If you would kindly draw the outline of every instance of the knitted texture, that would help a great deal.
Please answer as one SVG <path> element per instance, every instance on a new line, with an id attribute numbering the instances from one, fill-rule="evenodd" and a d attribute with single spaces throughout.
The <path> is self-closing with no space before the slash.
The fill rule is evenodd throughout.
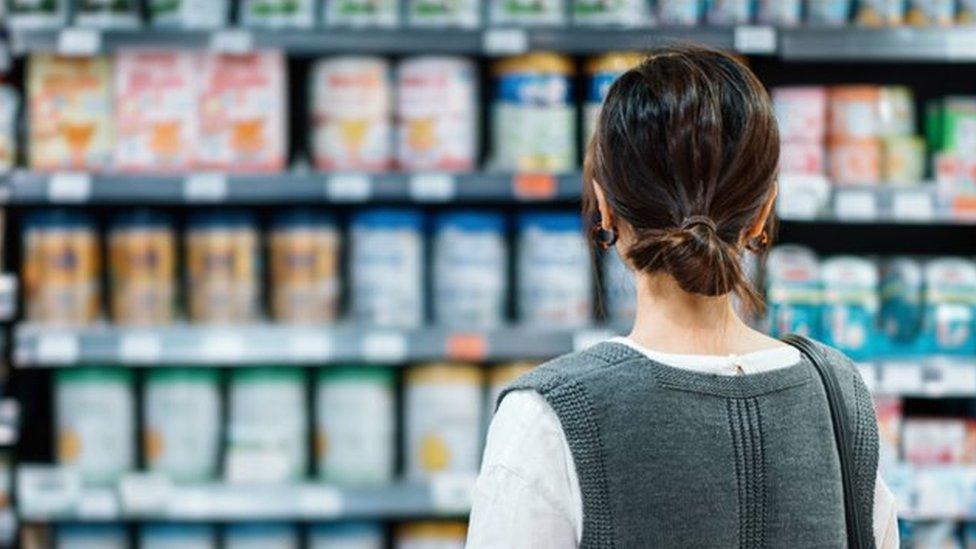
<path id="1" fill-rule="evenodd" d="M 543 395 L 558 415 L 575 462 L 583 503 L 582 548 L 680 547 L 799 548 L 844 547 L 846 539 L 840 470 L 825 395 L 813 366 L 806 361 L 788 368 L 744 376 L 720 376 L 692 372 L 654 362 L 626 345 L 606 343 L 548 362 L 511 384 L 502 394 L 499 401 L 511 390 L 532 389 Z M 877 464 L 877 430 L 870 398 L 854 366 L 841 353 L 825 348 L 831 364 L 836 366 L 853 425 L 857 499 L 870 517 Z M 873 539 L 869 520 L 867 538 Z"/>

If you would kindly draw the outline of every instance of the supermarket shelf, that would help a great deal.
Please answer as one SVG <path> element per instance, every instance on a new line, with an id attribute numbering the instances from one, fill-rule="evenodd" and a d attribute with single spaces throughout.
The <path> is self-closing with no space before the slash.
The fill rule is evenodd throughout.
<path id="1" fill-rule="evenodd" d="M 16 326 L 14 360 L 17 367 L 51 367 L 81 364 L 118 364 L 140 366 L 200 364 L 204 365 L 321 364 L 336 362 L 354 362 L 392 364 L 430 360 L 455 360 L 494 361 L 549 358 L 611 337 L 615 332 L 606 329 L 564 330 L 514 326 L 494 330 L 465 332 L 436 327 L 407 330 L 340 325 L 315 327 L 297 327 L 270 324 L 235 327 L 215 327 L 180 325 L 150 329 L 101 326 L 75 329 L 24 324 Z"/>
<path id="2" fill-rule="evenodd" d="M 231 175 L 220 173 L 202 173 L 183 175 L 144 175 L 69 173 L 46 174 L 18 170 L 5 181 L 6 190 L 1 193 L 12 205 L 79 204 L 264 204 L 392 202 L 436 203 L 440 202 L 471 203 L 488 202 L 577 200 L 580 195 L 580 178 L 578 174 L 551 175 L 545 174 L 513 174 L 482 172 L 466 174 L 421 173 L 415 174 L 331 174 L 297 171 L 272 174 Z"/>
<path id="3" fill-rule="evenodd" d="M 635 29 L 562 27 L 552 28 L 426 29 L 296 29 L 284 30 L 226 29 L 215 31 L 194 31 L 157 29 L 127 30 L 102 30 L 72 28 L 51 30 L 11 29 L 10 34 L 11 51 L 15 56 L 35 52 L 54 52 L 79 55 L 110 53 L 128 46 L 154 47 L 207 48 L 218 51 L 241 52 L 259 48 L 281 49 L 292 55 L 312 55 L 334 53 L 437 53 L 505 55 L 534 50 L 552 50 L 570 53 L 594 53 L 619 50 L 640 50 L 671 42 L 698 42 L 725 49 L 736 49 L 744 53 L 774 53 L 776 45 L 776 32 L 770 27 L 743 26 L 739 27 L 672 27 Z"/>
<path id="4" fill-rule="evenodd" d="M 901 27 L 895 28 L 867 29 L 852 27 L 838 28 L 806 28 L 784 29 L 780 31 L 779 54 L 783 59 L 791 61 L 864 61 L 971 62 L 976 60 L 976 27 L 928 28 Z"/>
<path id="5" fill-rule="evenodd" d="M 861 375 L 871 393 L 877 395 L 926 398 L 976 398 L 976 359 L 968 357 L 930 356 L 910 358 L 884 359 L 858 364 Z"/>
<path id="6" fill-rule="evenodd" d="M 82 487 L 78 474 L 56 466 L 24 465 L 17 470 L 18 512 L 22 520 L 28 522 L 148 520 L 193 521 L 310 520 L 429 518 L 464 516 L 470 509 L 474 475 L 452 474 L 434 478 L 428 482 L 406 482 L 374 487 L 344 487 L 315 483 L 300 483 L 281 485 L 254 485 L 217 483 L 185 486 L 172 484 L 158 476 L 138 473 L 127 475 L 116 486 L 101 488 Z"/>

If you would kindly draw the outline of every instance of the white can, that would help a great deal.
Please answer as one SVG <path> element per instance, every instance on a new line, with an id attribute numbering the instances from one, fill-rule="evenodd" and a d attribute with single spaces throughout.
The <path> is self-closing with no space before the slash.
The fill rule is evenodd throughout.
<path id="1" fill-rule="evenodd" d="M 55 548 L 60 549 L 129 549 L 128 535 L 124 526 L 112 524 L 63 524 L 57 526 L 55 532 Z"/>
<path id="2" fill-rule="evenodd" d="M 325 0 L 324 5 L 324 18 L 326 26 L 335 27 L 339 26 L 358 27 L 396 27 L 398 20 L 398 2 L 394 0 Z"/>
<path id="3" fill-rule="evenodd" d="M 549 327 L 576 327 L 588 324 L 591 320 L 592 302 L 592 289 L 590 259 L 586 243 L 581 233 L 581 221 L 578 215 L 573 213 L 526 213 L 521 216 L 517 261 L 517 302 L 518 318 L 525 323 Z"/>
<path id="4" fill-rule="evenodd" d="M 136 431 L 132 371 L 121 368 L 99 367 L 76 367 L 58 370 L 55 380 L 56 404 L 57 448 L 58 463 L 76 469 L 85 485 L 112 485 L 135 467 Z"/>
<path id="5" fill-rule="evenodd" d="M 408 22 L 411 26 L 422 27 L 451 27 L 476 28 L 480 22 L 481 3 L 476 0 L 408 0 Z"/>
<path id="6" fill-rule="evenodd" d="M 209 525 L 201 524 L 177 523 L 159 523 L 143 525 L 139 529 L 139 549 L 217 549 L 217 537 L 215 528 Z"/>
<path id="7" fill-rule="evenodd" d="M 350 306 L 353 319 L 363 323 L 383 326 L 414 327 L 421 325 L 424 319 L 424 244 L 422 231 L 423 215 L 413 210 L 388 209 L 362 210 L 353 219 L 350 234 L 349 268 L 350 272 Z"/>
<path id="8" fill-rule="evenodd" d="M 311 82 L 313 159 L 317 168 L 327 170 L 383 171 L 389 169 L 393 162 L 391 121 L 392 115 L 392 80 L 389 62 L 381 57 L 357 56 L 346 56 L 326 59 L 316 63 L 313 69 Z"/>
<path id="9" fill-rule="evenodd" d="M 417 522 L 401 524 L 397 531 L 395 549 L 464 549 L 466 534 L 466 524 L 459 522 L 432 522 Z"/>
<path id="10" fill-rule="evenodd" d="M 433 297 L 434 319 L 436 323 L 454 327 L 458 326 L 483 328 L 499 326 L 504 322 L 506 301 L 508 294 L 507 247 L 504 232 L 504 218 L 499 214 L 483 212 L 451 212 L 438 217 L 434 243 L 433 278 Z"/>
<path id="11" fill-rule="evenodd" d="M 605 301 L 605 312 L 608 321 L 618 325 L 628 325 L 634 321 L 636 314 L 636 304 L 637 300 L 635 280 L 635 275 L 619 255 L 617 248 L 612 248 L 603 255 L 603 278 L 602 283 Z"/>
<path id="12" fill-rule="evenodd" d="M 144 417 L 144 449 L 148 470 L 164 474 L 173 481 L 190 483 L 212 481 L 217 473 L 221 423 L 221 403 L 219 374 L 217 370 L 204 368 L 163 368 L 151 370 L 146 377 L 143 403 Z"/>
<path id="13" fill-rule="evenodd" d="M 343 522 L 339 523 L 319 524 L 313 525 L 310 531 L 308 545 L 309 549 L 381 549 L 385 547 L 383 524 L 370 522 Z"/>
<path id="14" fill-rule="evenodd" d="M 406 375 L 405 403 L 406 419 L 406 477 L 416 480 L 426 479 L 438 473 L 476 473 L 479 467 L 481 442 L 481 415 L 483 408 L 482 372 L 477 366 L 463 364 L 431 364 L 411 368 Z"/>
<path id="15" fill-rule="evenodd" d="M 20 29 L 46 29 L 63 27 L 67 23 L 69 4 L 69 0 L 56 0 L 44 2 L 37 0 L 7 0 L 4 4 L 6 11 L 7 21 L 10 27 Z"/>
<path id="16" fill-rule="evenodd" d="M 495 25 L 561 25 L 565 23 L 565 0 L 490 0 L 490 15 L 491 23 Z"/>
<path id="17" fill-rule="evenodd" d="M 478 122 L 480 111 L 477 94 L 477 72 L 474 63 L 467 58 L 453 57 L 423 56 L 405 59 L 399 64 L 397 72 L 397 153 L 400 168 L 407 170 L 466 171 L 474 169 L 478 152 Z"/>
<path id="18" fill-rule="evenodd" d="M 240 4 L 240 21 L 244 26 L 270 28 L 312 28 L 315 23 L 315 0 L 243 0 Z"/>
<path id="19" fill-rule="evenodd" d="M 227 0 L 149 0 L 147 8 L 152 25 L 162 27 L 178 27 L 192 29 L 219 29 L 225 25 L 228 17 L 228 5 Z"/>
<path id="20" fill-rule="evenodd" d="M 299 535 L 295 527 L 286 524 L 270 523 L 241 523 L 228 525 L 225 530 L 223 549 L 299 549 L 300 545 Z"/>
<path id="21" fill-rule="evenodd" d="M 393 476 L 396 456 L 395 433 L 396 428 L 395 383 L 393 372 L 389 369 L 367 366 L 326 367 L 319 372 L 316 390 L 316 452 L 318 460 L 318 475 L 323 481 L 340 484 L 381 484 L 390 482 Z"/>
<path id="22" fill-rule="evenodd" d="M 230 482 L 288 482 L 303 479 L 307 470 L 308 440 L 306 394 L 303 369 L 284 367 L 260 367 L 233 371 L 231 380 L 229 398 L 228 446 L 226 452 L 225 474 Z"/>

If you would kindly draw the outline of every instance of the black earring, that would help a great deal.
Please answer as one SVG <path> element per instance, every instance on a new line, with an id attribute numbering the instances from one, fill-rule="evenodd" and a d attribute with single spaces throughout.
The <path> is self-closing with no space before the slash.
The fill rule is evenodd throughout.
<path id="1" fill-rule="evenodd" d="M 604 229 L 599 225 L 594 225 L 593 230 L 593 239 L 595 243 L 605 250 L 615 245 L 618 239 L 618 233 L 613 229 Z"/>

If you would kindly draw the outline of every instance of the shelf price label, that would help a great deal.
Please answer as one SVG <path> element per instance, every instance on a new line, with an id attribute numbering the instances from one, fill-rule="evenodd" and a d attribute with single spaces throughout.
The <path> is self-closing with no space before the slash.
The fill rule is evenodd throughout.
<path id="1" fill-rule="evenodd" d="M 407 354 L 407 344 L 406 337 L 401 332 L 373 332 L 365 335 L 362 340 L 361 345 L 361 353 L 364 360 L 368 362 L 390 364 L 404 362 Z"/>
<path id="2" fill-rule="evenodd" d="M 327 179 L 325 191 L 328 199 L 333 202 L 345 203 L 356 202 L 365 202 L 371 197 L 372 191 L 372 185 L 370 177 L 364 174 L 337 174 L 331 176 Z"/>
<path id="3" fill-rule="evenodd" d="M 55 466 L 39 466 L 23 465 L 18 468 L 16 480 L 18 499 L 18 505 L 22 514 L 27 517 L 44 519 L 48 517 L 67 513 L 76 507 L 81 495 L 82 486 L 80 474 L 74 469 Z"/>
<path id="4" fill-rule="evenodd" d="M 287 351 L 290 358 L 296 362 L 313 361 L 326 362 L 332 355 L 332 348 L 331 341 L 323 335 L 312 333 L 296 333 L 288 336 Z"/>
<path id="5" fill-rule="evenodd" d="M 37 341 L 36 357 L 36 361 L 43 365 L 61 365 L 72 364 L 78 361 L 79 353 L 79 343 L 76 334 L 52 332 L 40 335 Z"/>
<path id="6" fill-rule="evenodd" d="M 119 354 L 120 362 L 128 364 L 151 364 L 159 362 L 162 352 L 162 345 L 160 339 L 156 334 L 150 333 L 133 333 L 123 335 L 120 342 Z"/>
<path id="7" fill-rule="evenodd" d="M 446 356 L 451 360 L 480 362 L 486 358 L 489 347 L 487 338 L 484 334 L 474 333 L 467 334 L 463 333 L 457 333 L 448 337 L 446 344 Z"/>
<path id="8" fill-rule="evenodd" d="M 57 51 L 60 55 L 81 57 L 86 56 L 91 56 L 99 53 L 101 46 L 101 34 L 97 29 L 73 27 L 69 27 L 61 30 L 58 35 L 57 44 Z"/>
<path id="9" fill-rule="evenodd" d="M 112 520 L 117 519 L 120 515 L 120 507 L 119 500 L 114 490 L 107 488 L 99 488 L 95 489 L 87 489 L 83 491 L 77 504 L 76 513 L 78 518 L 84 520 Z"/>
<path id="10" fill-rule="evenodd" d="M 435 510 L 445 514 L 464 513 L 470 511 L 473 498 L 473 491 L 475 483 L 475 475 L 460 473 L 442 473 L 432 477 L 430 486 L 431 502 Z"/>
<path id="11" fill-rule="evenodd" d="M 899 190 L 894 193 L 892 200 L 892 215 L 895 220 L 904 221 L 930 221 L 934 219 L 935 215 L 935 210 L 933 198 L 929 192 L 922 190 Z"/>
<path id="12" fill-rule="evenodd" d="M 839 189 L 835 196 L 834 209 L 834 213 L 837 219 L 843 221 L 872 221 L 877 219 L 877 202 L 875 193 L 869 190 L 861 189 Z"/>
<path id="13" fill-rule="evenodd" d="M 228 184 L 226 175 L 222 173 L 217 173 L 204 173 L 192 174 L 186 177 L 183 190 L 184 198 L 187 202 L 203 202 L 212 203 L 226 200 L 228 193 Z"/>
<path id="14" fill-rule="evenodd" d="M 923 369 L 921 364 L 916 362 L 896 362 L 892 361 L 884 364 L 881 373 L 881 392 L 892 395 L 911 394 L 919 394 L 923 391 L 924 382 Z"/>
<path id="15" fill-rule="evenodd" d="M 172 484 L 166 476 L 155 473 L 129 473 L 122 477 L 119 486 L 119 491 L 122 505 L 127 514 L 138 514 L 145 515 L 163 513 L 169 504 Z"/>
<path id="16" fill-rule="evenodd" d="M 777 36 L 775 28 L 770 26 L 748 25 L 736 27 L 734 33 L 734 47 L 736 51 L 746 54 L 772 54 L 776 52 L 777 46 Z"/>
<path id="17" fill-rule="evenodd" d="M 337 488 L 326 486 L 304 485 L 298 490 L 298 505 L 300 514 L 307 519 L 333 519 L 341 516 L 344 506 L 341 492 Z"/>
<path id="18" fill-rule="evenodd" d="M 210 362 L 227 363 L 237 362 L 244 357 L 244 341 L 240 335 L 233 333 L 217 332 L 206 336 L 203 340 L 201 352 L 206 361 Z"/>
<path id="19" fill-rule="evenodd" d="M 780 191 L 778 195 L 776 207 L 778 215 L 783 219 L 802 220 L 809 220 L 817 218 L 826 204 L 829 194 L 829 183 L 823 175 L 794 175 L 784 174 L 779 181 Z"/>
<path id="20" fill-rule="evenodd" d="M 455 182 L 454 177 L 448 174 L 429 173 L 431 174 L 416 174 L 411 176 L 409 192 L 412 200 L 419 202 L 447 202 L 451 200 L 455 197 Z"/>
<path id="21" fill-rule="evenodd" d="M 525 201 L 548 200 L 552 199 L 556 196 L 557 190 L 557 184 L 556 177 L 551 174 L 517 174 L 513 180 L 513 193 L 517 199 Z"/>
<path id="22" fill-rule="evenodd" d="M 223 29 L 215 32 L 210 36 L 209 48 L 216 52 L 231 54 L 245 54 L 251 52 L 254 48 L 254 37 L 249 31 L 242 29 Z"/>
<path id="23" fill-rule="evenodd" d="M 489 55 L 509 55 L 525 53 L 529 48 L 529 42 L 528 35 L 525 29 L 515 28 L 496 28 L 485 30 L 482 39 L 482 47 L 484 52 Z"/>
<path id="24" fill-rule="evenodd" d="M 82 203 L 88 201 L 91 195 L 91 189 L 92 183 L 90 174 L 77 172 L 65 172 L 52 174 L 49 179 L 47 189 L 48 201 L 52 203 Z"/>

